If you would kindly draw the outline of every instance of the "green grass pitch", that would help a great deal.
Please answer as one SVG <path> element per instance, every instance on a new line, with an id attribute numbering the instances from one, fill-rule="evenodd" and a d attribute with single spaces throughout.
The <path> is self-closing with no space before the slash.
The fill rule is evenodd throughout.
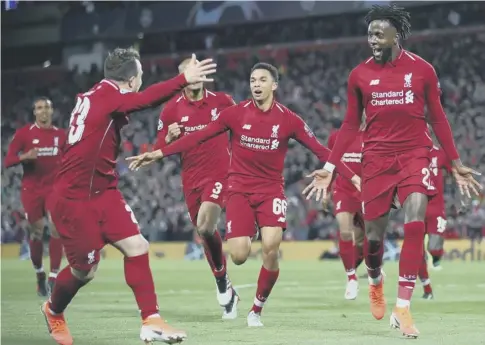
<path id="1" fill-rule="evenodd" d="M 282 345 L 343 345 L 360 344 L 383 345 L 414 342 L 424 345 L 472 345 L 485 344 L 485 264 L 481 262 L 444 262 L 444 271 L 430 272 L 436 300 L 430 301 L 421 300 L 422 288 L 418 282 L 412 306 L 413 316 L 422 336 L 416 340 L 404 340 L 398 331 L 389 329 L 388 316 L 395 301 L 398 267 L 396 263 L 385 263 L 387 278 L 385 287 L 388 304 L 388 315 L 381 321 L 374 320 L 370 314 L 366 280 L 361 280 L 359 298 L 354 301 L 343 300 L 345 277 L 340 261 L 314 262 L 282 261 L 279 280 L 265 307 L 262 320 L 265 325 L 263 329 L 248 329 L 244 319 L 253 301 L 260 262 L 253 260 L 240 267 L 230 265 L 229 271 L 234 284 L 238 289 L 242 299 L 239 305 L 239 319 L 232 321 L 221 321 L 222 310 L 218 307 L 215 296 L 215 284 L 205 261 L 178 261 L 152 260 L 151 264 L 155 278 L 161 313 L 172 324 L 188 331 L 187 345 L 220 345 L 235 344 Z M 102 260 L 96 279 L 78 294 L 65 314 L 77 345 L 123 345 L 142 344 L 138 337 L 140 322 L 136 304 L 130 290 L 124 282 L 122 260 Z M 43 345 L 54 344 L 48 334 L 39 307 L 42 301 L 35 293 L 34 276 L 30 261 L 2 260 L 1 345 Z"/>

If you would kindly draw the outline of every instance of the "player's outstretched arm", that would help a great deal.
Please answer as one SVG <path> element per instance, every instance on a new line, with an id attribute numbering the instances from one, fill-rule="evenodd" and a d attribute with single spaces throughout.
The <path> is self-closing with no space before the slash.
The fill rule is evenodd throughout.
<path id="1" fill-rule="evenodd" d="M 14 136 L 8 148 L 8 150 L 4 160 L 5 167 L 7 168 L 18 165 L 24 161 L 36 159 L 37 155 L 37 149 L 32 149 L 27 152 L 20 154 L 24 148 L 24 144 L 23 135 L 21 131 L 17 131 Z"/>
<path id="2" fill-rule="evenodd" d="M 234 113 L 236 106 L 232 106 L 222 111 L 219 117 L 216 121 L 212 122 L 205 128 L 180 138 L 163 149 L 163 155 L 168 156 L 179 153 L 184 152 L 196 147 L 197 145 L 206 141 L 230 129 L 231 114 Z M 158 144 L 155 145 L 155 149 L 159 149 Z"/>
<path id="3" fill-rule="evenodd" d="M 319 142 L 312 131 L 306 123 L 296 114 L 292 114 L 293 121 L 292 122 L 293 135 L 294 139 L 311 151 L 318 157 L 321 162 L 326 162 L 331 154 L 330 150 Z M 347 179 L 351 180 L 355 174 L 347 165 L 339 160 L 336 165 L 339 173 Z"/>
<path id="4" fill-rule="evenodd" d="M 348 79 L 347 94 L 347 108 L 345 117 L 336 139 L 334 147 L 327 162 L 324 167 L 324 169 L 331 173 L 340 161 L 345 151 L 351 144 L 358 132 L 361 124 L 361 118 L 363 113 L 363 109 L 361 93 L 357 85 L 357 81 L 356 68 L 350 74 Z"/>
<path id="5" fill-rule="evenodd" d="M 216 72 L 216 65 L 211 58 L 198 62 L 194 53 L 190 62 L 187 66 L 184 72 L 176 77 L 169 80 L 152 85 L 143 91 L 139 92 L 128 93 L 120 94 L 119 107 L 113 112 L 127 113 L 160 104 L 169 99 L 175 94 L 189 84 L 214 81 L 208 77 Z"/>
<path id="6" fill-rule="evenodd" d="M 450 125 L 448 121 L 440 100 L 441 93 L 440 86 L 436 73 L 433 67 L 429 64 L 425 66 L 426 84 L 425 94 L 429 113 L 429 122 L 440 144 L 448 159 L 452 161 L 452 173 L 460 190 L 461 194 L 471 197 L 471 192 L 479 196 L 479 191 L 483 188 L 479 182 L 474 179 L 473 175 L 480 176 L 480 173 L 470 168 L 463 165 L 460 159 L 454 140 Z"/>

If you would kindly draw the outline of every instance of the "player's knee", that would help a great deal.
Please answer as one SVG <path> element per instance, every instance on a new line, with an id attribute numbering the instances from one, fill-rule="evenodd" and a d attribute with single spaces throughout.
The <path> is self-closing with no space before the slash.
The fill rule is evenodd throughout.
<path id="1" fill-rule="evenodd" d="M 198 233 L 201 237 L 213 235 L 215 230 L 215 226 L 207 223 L 206 221 L 199 226 L 197 228 Z"/>
<path id="2" fill-rule="evenodd" d="M 243 237 L 239 237 L 237 238 L 232 238 L 228 240 L 228 244 L 230 249 L 230 253 L 231 259 L 235 265 L 241 265 L 245 263 L 249 257 L 251 252 L 251 242 L 249 238 Z"/>
<path id="3" fill-rule="evenodd" d="M 29 236 L 31 240 L 38 240 L 42 239 L 44 230 L 44 223 L 42 219 L 30 224 L 30 231 Z"/>
<path id="4" fill-rule="evenodd" d="M 354 238 L 352 231 L 348 230 L 340 229 L 340 239 L 343 241 L 352 241 Z"/>
<path id="5" fill-rule="evenodd" d="M 93 279 L 94 279 L 97 269 L 98 265 L 96 264 L 89 270 L 82 270 L 76 269 L 71 267 L 71 271 L 74 277 L 75 277 L 80 281 L 84 283 L 87 283 Z"/>
<path id="6" fill-rule="evenodd" d="M 112 245 L 118 249 L 122 252 L 124 256 L 128 257 L 132 257 L 142 255 L 148 253 L 149 249 L 149 244 L 147 240 L 140 234 L 138 234 L 113 243 Z"/>
<path id="7" fill-rule="evenodd" d="M 236 265 L 240 265 L 244 264 L 247 260 L 249 256 L 249 253 L 243 252 L 234 252 L 230 254 L 232 262 Z"/>

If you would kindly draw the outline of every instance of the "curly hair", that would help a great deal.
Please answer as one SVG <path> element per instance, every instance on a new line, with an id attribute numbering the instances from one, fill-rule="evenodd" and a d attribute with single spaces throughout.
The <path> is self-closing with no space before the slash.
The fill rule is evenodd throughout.
<path id="1" fill-rule="evenodd" d="M 372 21 L 377 20 L 386 20 L 397 30 L 398 34 L 402 40 L 406 39 L 410 36 L 411 32 L 410 13 L 405 10 L 405 9 L 394 4 L 384 6 L 376 5 L 372 6 L 372 8 L 365 17 L 365 21 L 368 26 Z"/>

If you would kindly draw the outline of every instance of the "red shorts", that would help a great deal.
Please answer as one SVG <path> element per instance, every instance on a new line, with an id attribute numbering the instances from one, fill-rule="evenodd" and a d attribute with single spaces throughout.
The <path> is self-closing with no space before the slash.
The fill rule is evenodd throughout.
<path id="1" fill-rule="evenodd" d="M 395 193 L 397 193 L 398 202 L 402 205 L 410 194 L 415 193 L 421 193 L 430 196 L 436 195 L 436 189 L 430 177 L 429 164 L 430 166 L 429 149 L 419 149 L 409 152 L 392 156 L 364 155 L 362 165 L 362 209 L 365 220 L 373 220 L 382 216 L 390 211 Z"/>
<path id="2" fill-rule="evenodd" d="M 51 192 L 51 189 L 43 191 L 36 191 L 28 189 L 22 188 L 21 195 L 21 199 L 25 212 L 25 216 L 31 225 L 32 224 L 47 215 L 47 209 L 46 200 L 48 196 Z"/>
<path id="3" fill-rule="evenodd" d="M 251 194 L 245 193 L 231 192 L 228 196 L 226 206 L 226 239 L 241 237 L 253 237 L 256 233 L 256 225 L 260 228 L 267 226 L 270 227 L 277 227 L 286 228 L 286 212 L 287 204 L 286 197 L 283 192 L 271 195 L 258 193 Z"/>
<path id="4" fill-rule="evenodd" d="M 216 181 L 211 182 L 192 190 L 188 191 L 184 191 L 184 195 L 188 210 L 190 218 L 194 226 L 198 225 L 197 224 L 197 218 L 200 207 L 203 202 L 211 202 L 216 204 L 223 208 L 225 204 L 226 194 L 226 180 Z"/>
<path id="5" fill-rule="evenodd" d="M 332 192 L 332 198 L 334 206 L 334 215 L 342 212 L 355 213 L 361 213 L 362 205 L 361 201 L 354 196 L 350 195 L 344 191 L 343 191 L 337 189 Z"/>
<path id="6" fill-rule="evenodd" d="M 64 198 L 54 193 L 49 199 L 49 208 L 53 222 L 62 241 L 67 259 L 71 267 L 80 270 L 89 270 L 100 261 L 100 251 L 106 244 L 113 243 L 140 233 L 137 221 L 131 208 L 125 201 L 120 191 L 116 189 L 108 189 L 93 199 L 80 201 Z"/>

